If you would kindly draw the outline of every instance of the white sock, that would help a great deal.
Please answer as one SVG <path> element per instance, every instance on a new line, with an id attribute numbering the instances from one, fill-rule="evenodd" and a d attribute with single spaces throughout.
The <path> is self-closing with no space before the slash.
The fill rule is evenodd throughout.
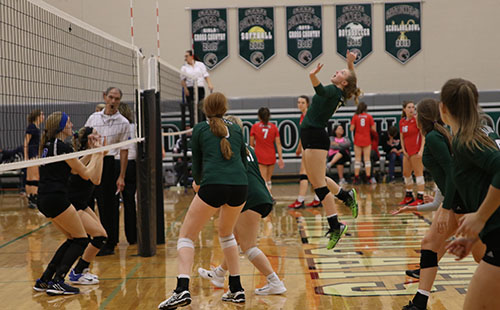
<path id="1" fill-rule="evenodd" d="M 304 196 L 298 196 L 297 201 L 301 203 L 302 202 L 304 202 L 305 198 Z"/>
<path id="2" fill-rule="evenodd" d="M 337 213 L 329 215 L 326 217 L 329 218 L 337 216 Z"/>
<path id="3" fill-rule="evenodd" d="M 224 277 L 227 271 L 225 270 L 224 270 L 220 265 L 216 267 L 215 270 L 214 269 L 216 275 L 220 277 Z"/>
<path id="4" fill-rule="evenodd" d="M 319 201 L 321 200 L 319 198 L 316 194 L 314 197 L 314 200 Z"/>
<path id="5" fill-rule="evenodd" d="M 176 277 L 179 278 L 185 278 L 190 279 L 190 276 L 186 274 L 180 274 Z"/>
<path id="6" fill-rule="evenodd" d="M 428 291 L 423 290 L 419 289 L 418 288 L 417 292 L 428 297 L 430 297 L 430 292 Z"/>
<path id="7" fill-rule="evenodd" d="M 279 283 L 280 281 L 280 280 L 276 273 L 274 272 L 270 274 L 266 277 L 266 278 L 269 283 Z"/>
<path id="8" fill-rule="evenodd" d="M 422 191 L 418 191 L 418 194 L 423 195 L 424 195 L 424 192 Z"/>

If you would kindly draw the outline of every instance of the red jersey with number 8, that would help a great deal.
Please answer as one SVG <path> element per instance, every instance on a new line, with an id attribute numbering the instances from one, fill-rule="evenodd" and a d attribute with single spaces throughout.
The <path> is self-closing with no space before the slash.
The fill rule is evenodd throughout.
<path id="1" fill-rule="evenodd" d="M 350 122 L 355 126 L 354 135 L 354 143 L 356 146 L 365 147 L 371 145 L 371 128 L 374 124 L 373 118 L 370 114 L 364 113 L 359 114 L 355 114 Z"/>
<path id="2" fill-rule="evenodd" d="M 275 141 L 276 137 L 279 137 L 279 133 L 278 129 L 275 124 L 270 123 L 266 124 L 259 122 L 252 126 L 250 133 L 250 135 L 254 137 L 255 141 L 255 151 L 257 158 L 258 164 L 269 165 L 274 165 L 276 161 L 276 156 Z"/>
<path id="3" fill-rule="evenodd" d="M 400 133 L 403 138 L 404 142 L 404 147 L 409 156 L 417 154 L 420 150 L 422 141 L 420 132 L 416 124 L 416 119 L 417 118 L 413 117 L 408 120 L 406 118 L 402 118 L 399 123 Z"/>

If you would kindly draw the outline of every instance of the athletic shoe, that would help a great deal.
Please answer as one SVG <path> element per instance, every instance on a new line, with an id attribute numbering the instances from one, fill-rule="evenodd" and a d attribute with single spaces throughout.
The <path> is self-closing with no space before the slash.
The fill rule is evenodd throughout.
<path id="1" fill-rule="evenodd" d="M 224 301 L 236 303 L 241 303 L 245 302 L 245 294 L 243 290 L 235 292 L 234 293 L 229 290 L 227 292 L 222 295 L 222 301 Z"/>
<path id="2" fill-rule="evenodd" d="M 297 199 L 295 202 L 287 206 L 290 208 L 296 209 L 303 208 L 305 207 L 304 202 L 299 202 Z"/>
<path id="3" fill-rule="evenodd" d="M 412 206 L 417 206 L 423 204 L 423 200 L 417 199 L 416 199 L 411 203 L 407 205 Z"/>
<path id="4" fill-rule="evenodd" d="M 71 284 L 80 285 L 94 285 L 99 283 L 99 281 L 97 278 L 93 277 L 93 275 L 88 273 L 88 269 L 86 269 L 81 273 L 79 274 L 75 273 L 74 269 L 72 269 L 69 275 L 69 281 Z"/>
<path id="5" fill-rule="evenodd" d="M 357 218 L 359 210 L 357 200 L 357 193 L 355 189 L 353 188 L 348 192 L 349 198 L 344 201 L 344 204 L 351 209 L 352 214 L 353 218 Z"/>
<path id="6" fill-rule="evenodd" d="M 409 196 L 405 196 L 405 197 L 400 203 L 399 201 L 399 205 L 407 205 L 415 201 L 413 195 Z"/>
<path id="7" fill-rule="evenodd" d="M 413 303 L 412 301 L 409 301 L 409 304 L 403 307 L 402 310 L 425 310 L 427 309 L 422 309 L 418 307 L 414 304 Z"/>
<path id="8" fill-rule="evenodd" d="M 38 292 L 45 292 L 48 288 L 50 282 L 46 282 L 40 279 L 37 279 L 35 285 L 33 287 L 34 290 Z"/>
<path id="9" fill-rule="evenodd" d="M 339 229 L 333 230 L 329 230 L 326 234 L 325 236 L 329 238 L 329 241 L 327 245 L 327 250 L 330 250 L 334 248 L 340 239 L 345 233 L 347 230 L 347 225 L 343 223 L 340 223 L 340 225 Z"/>
<path id="10" fill-rule="evenodd" d="M 35 195 L 28 195 L 28 208 L 32 209 L 36 209 L 37 207 L 37 199 Z"/>
<path id="11" fill-rule="evenodd" d="M 359 185 L 361 184 L 361 180 L 359 176 L 355 176 L 353 181 L 353 185 Z"/>
<path id="12" fill-rule="evenodd" d="M 93 278 L 97 280 L 98 280 L 98 276 L 94 274 L 90 273 L 89 268 L 85 268 L 82 273 L 87 275 L 88 276 Z"/>
<path id="13" fill-rule="evenodd" d="M 279 283 L 275 283 L 269 282 L 265 285 L 263 287 L 255 289 L 255 294 L 258 295 L 277 295 L 285 293 L 287 290 L 282 281 L 277 282 Z"/>
<path id="14" fill-rule="evenodd" d="M 343 186 L 348 184 L 348 182 L 344 179 L 346 178 L 342 178 L 341 180 L 340 178 L 338 185 L 342 187 Z"/>
<path id="15" fill-rule="evenodd" d="M 406 270 L 406 275 L 413 278 L 418 279 L 420 278 L 420 269 L 415 269 L 413 270 Z"/>
<path id="16" fill-rule="evenodd" d="M 190 304 L 192 300 L 190 294 L 189 290 L 185 290 L 177 294 L 175 291 L 174 291 L 172 296 L 167 299 L 166 300 L 159 304 L 158 309 L 164 310 L 171 309 L 177 309 L 175 308 L 186 306 Z"/>
<path id="17" fill-rule="evenodd" d="M 49 285 L 46 291 L 47 294 L 52 296 L 57 295 L 67 295 L 76 294 L 80 293 L 80 290 L 67 284 L 62 280 L 61 281 L 55 282 L 49 282 Z"/>
<path id="18" fill-rule="evenodd" d="M 377 181 L 375 177 L 371 177 L 369 183 L 372 184 L 377 184 Z"/>
<path id="19" fill-rule="evenodd" d="M 322 207 L 322 205 L 321 201 L 314 199 L 311 203 L 307 204 L 306 203 L 306 207 L 311 207 L 315 208 L 318 207 Z"/>
<path id="20" fill-rule="evenodd" d="M 210 280 L 213 285 L 219 288 L 223 288 L 224 287 L 224 283 L 225 277 L 223 277 L 217 276 L 216 271 L 215 273 L 215 268 L 211 268 L 211 270 L 208 270 L 200 267 L 199 269 L 198 267 L 198 272 L 201 277 L 205 279 Z"/>

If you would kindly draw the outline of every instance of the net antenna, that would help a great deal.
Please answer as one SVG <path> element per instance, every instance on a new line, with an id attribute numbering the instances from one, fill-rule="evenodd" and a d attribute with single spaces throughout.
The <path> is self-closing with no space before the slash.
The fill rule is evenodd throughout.
<path id="1" fill-rule="evenodd" d="M 28 122 L 27 118 L 34 110 L 40 110 L 46 118 L 54 112 L 61 111 L 68 114 L 75 130 L 83 126 L 88 118 L 103 101 L 103 92 L 110 87 L 115 87 L 121 90 L 121 104 L 128 104 L 137 116 L 139 112 L 137 104 L 140 98 L 140 75 L 142 56 L 138 47 L 115 37 L 80 20 L 40 0 L 1 0 L 0 5 L 0 20 L 2 24 L 2 35 L 0 39 L 0 74 L 2 78 L 0 85 L 0 148 L 3 154 L 9 152 L 20 153 L 14 160 L 0 160 L 0 172 L 36 166 L 59 160 L 77 158 L 89 153 L 120 148 L 143 141 L 143 135 L 138 125 L 137 138 L 100 148 L 46 158 L 38 158 L 37 146 L 26 146 Z M 39 117 L 34 123 L 43 134 L 45 123 Z"/>

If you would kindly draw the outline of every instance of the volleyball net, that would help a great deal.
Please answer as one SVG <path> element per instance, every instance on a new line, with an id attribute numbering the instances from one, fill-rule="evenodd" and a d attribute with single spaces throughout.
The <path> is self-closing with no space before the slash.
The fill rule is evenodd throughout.
<path id="1" fill-rule="evenodd" d="M 118 148 L 123 148 L 142 140 L 141 130 L 136 138 L 100 148 L 42 159 L 37 157 L 36 147 L 31 139 L 36 139 L 36 128 L 42 134 L 47 125 L 42 121 L 56 111 L 64 112 L 69 116 L 75 131 L 82 127 L 98 105 L 104 103 L 103 93 L 112 86 L 121 90 L 121 106 L 126 105 L 130 109 L 131 122 L 135 122 L 141 112 L 137 109 L 141 56 L 138 48 L 89 25 L 39 0 L 1 0 L 0 5 L 0 163 L 0 172 L 40 165 L 45 163 L 79 157 L 89 153 Z"/>

